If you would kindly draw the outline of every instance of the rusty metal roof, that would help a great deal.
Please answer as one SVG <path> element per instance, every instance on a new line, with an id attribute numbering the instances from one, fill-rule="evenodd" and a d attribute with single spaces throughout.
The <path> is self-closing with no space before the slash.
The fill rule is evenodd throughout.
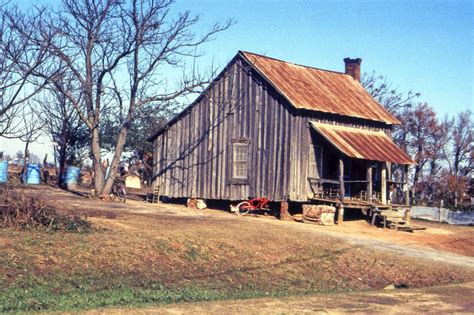
<path id="1" fill-rule="evenodd" d="M 391 114 L 382 106 L 372 98 L 360 83 L 351 76 L 344 73 L 319 69 L 295 64 L 247 52 L 240 51 L 241 55 L 252 65 L 296 108 L 311 110 L 336 114 L 383 122 L 389 124 L 400 124 L 399 120 Z"/>
<path id="2" fill-rule="evenodd" d="M 390 162 L 398 164 L 415 164 L 415 162 L 404 152 L 382 131 L 372 131 L 364 129 L 335 125 L 326 124 L 315 122 L 310 122 L 312 126 L 319 133 L 337 148 L 341 152 L 350 157 L 369 160 Z"/>

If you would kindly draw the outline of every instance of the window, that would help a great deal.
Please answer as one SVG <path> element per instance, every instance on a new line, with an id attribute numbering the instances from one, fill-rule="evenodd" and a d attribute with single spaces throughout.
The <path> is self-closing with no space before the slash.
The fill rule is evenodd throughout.
<path id="1" fill-rule="evenodd" d="M 245 185 L 248 184 L 249 170 L 249 149 L 250 139 L 241 138 L 239 139 L 231 139 L 231 153 L 230 158 L 231 166 L 229 172 L 229 184 L 241 184 Z"/>
<path id="2" fill-rule="evenodd" d="M 233 178 L 240 179 L 247 179 L 248 175 L 248 143 L 233 143 Z"/>

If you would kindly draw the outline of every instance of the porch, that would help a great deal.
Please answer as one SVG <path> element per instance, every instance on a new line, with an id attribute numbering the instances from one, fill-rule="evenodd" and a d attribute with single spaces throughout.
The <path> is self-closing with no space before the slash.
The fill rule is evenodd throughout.
<path id="1" fill-rule="evenodd" d="M 309 200 L 315 203 L 327 204 L 339 207 L 338 222 L 342 222 L 344 209 L 360 209 L 368 215 L 383 211 L 395 211 L 399 209 L 409 210 L 410 200 L 408 185 L 408 166 L 414 162 L 382 131 L 373 131 L 351 127 L 337 126 L 311 122 L 313 128 L 311 152 L 310 152 L 308 180 Z"/>

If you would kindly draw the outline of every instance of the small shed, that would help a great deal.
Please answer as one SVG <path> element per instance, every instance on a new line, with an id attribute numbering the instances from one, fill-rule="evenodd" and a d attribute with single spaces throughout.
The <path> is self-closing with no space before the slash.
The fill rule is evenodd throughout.
<path id="1" fill-rule="evenodd" d="M 126 188 L 130 188 L 141 189 L 141 180 L 139 175 L 133 172 L 126 175 L 125 176 L 125 186 Z"/>

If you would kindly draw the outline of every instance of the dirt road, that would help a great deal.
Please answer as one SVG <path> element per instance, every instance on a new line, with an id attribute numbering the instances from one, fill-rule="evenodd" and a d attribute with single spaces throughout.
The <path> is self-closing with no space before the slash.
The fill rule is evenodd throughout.
<path id="1" fill-rule="evenodd" d="M 417 244 L 409 244 L 402 242 L 396 242 L 399 240 L 394 237 L 391 241 L 384 238 L 377 238 L 372 234 L 367 235 L 361 234 L 349 234 L 343 230 L 345 226 L 332 227 L 328 227 L 300 224 L 294 224 L 291 222 L 269 220 L 267 224 L 288 225 L 288 228 L 295 229 L 304 230 L 310 233 L 317 233 L 343 240 L 355 246 L 362 246 L 370 248 L 374 250 L 388 250 L 399 254 L 417 258 L 432 260 L 438 262 L 447 263 L 465 267 L 474 268 L 474 257 L 466 256 L 431 248 Z M 403 237 L 406 232 L 396 232 L 387 230 L 379 232 L 392 234 L 396 233 Z M 366 229 L 377 229 L 368 225 L 367 224 Z M 471 237 L 474 238 L 474 228 L 471 227 L 472 231 Z M 353 225 L 355 224 L 346 222 L 345 225 Z"/>
<path id="2" fill-rule="evenodd" d="M 189 303 L 156 307 L 150 307 L 139 309 L 111 309 L 88 311 L 83 313 L 91 315 L 100 314 L 290 314 L 313 313 L 323 314 L 354 313 L 414 314 L 419 313 L 441 314 L 450 313 L 472 313 L 474 309 L 474 282 L 464 284 L 420 289 L 394 290 L 384 290 L 367 292 L 328 294 L 279 298 L 270 298 L 228 301 Z"/>

